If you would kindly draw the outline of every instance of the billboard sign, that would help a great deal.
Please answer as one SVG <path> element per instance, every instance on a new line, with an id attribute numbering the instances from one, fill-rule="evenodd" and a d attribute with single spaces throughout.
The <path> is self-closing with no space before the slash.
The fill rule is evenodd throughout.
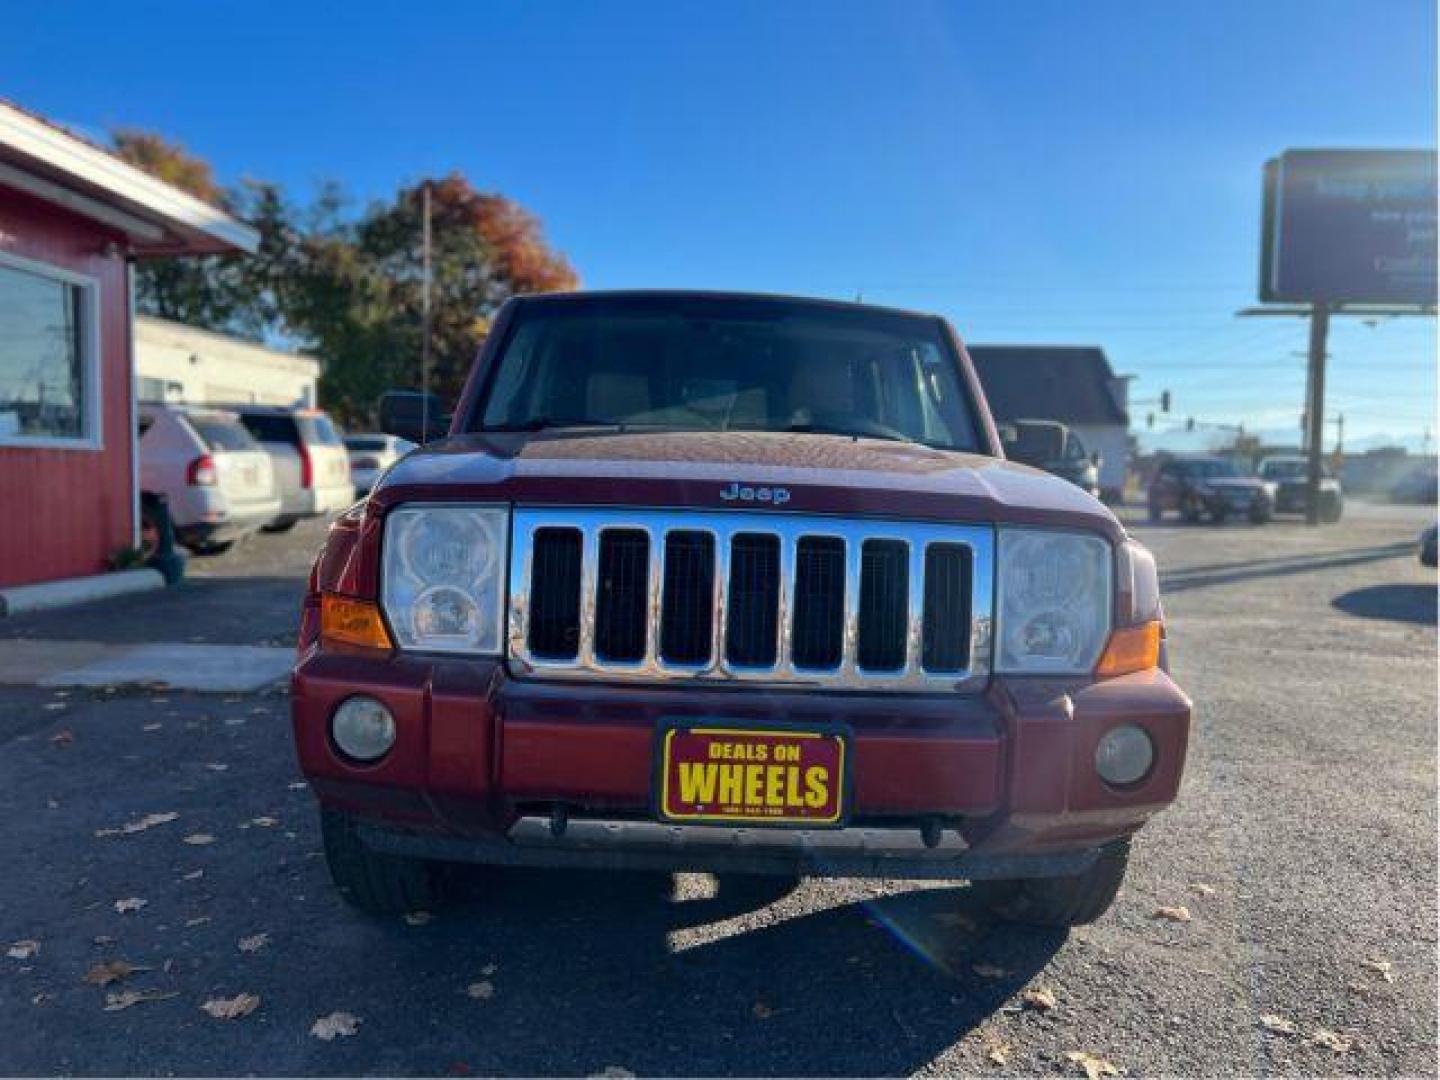
<path id="1" fill-rule="evenodd" d="M 1433 151 L 1291 150 L 1266 163 L 1260 293 L 1261 301 L 1434 306 L 1437 298 L 1437 154 Z"/>

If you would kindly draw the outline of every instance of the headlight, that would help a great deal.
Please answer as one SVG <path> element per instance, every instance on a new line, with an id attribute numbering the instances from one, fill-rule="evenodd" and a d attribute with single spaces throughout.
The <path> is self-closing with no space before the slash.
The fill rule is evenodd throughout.
<path id="1" fill-rule="evenodd" d="M 998 542 L 997 652 L 996 671 L 1015 674 L 1080 674 L 1092 671 L 1105 644 L 1110 627 L 1113 592 L 1111 547 L 1101 538 L 1080 533 L 1002 527 Z"/>
<path id="2" fill-rule="evenodd" d="M 381 601 L 399 647 L 429 651 L 486 654 L 501 652 L 505 569 L 509 511 L 498 508 L 436 506 L 405 506 L 389 513 L 385 526 Z"/>

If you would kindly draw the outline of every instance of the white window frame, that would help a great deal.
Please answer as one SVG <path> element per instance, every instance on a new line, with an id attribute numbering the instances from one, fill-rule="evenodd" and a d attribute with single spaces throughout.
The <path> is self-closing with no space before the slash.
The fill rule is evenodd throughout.
<path id="1" fill-rule="evenodd" d="M 81 355 L 82 435 L 78 437 L 43 436 L 0 433 L 0 446 L 29 449 L 65 449 L 98 451 L 104 448 L 100 322 L 100 279 L 50 264 L 0 251 L 0 265 L 19 271 L 78 288 L 81 295 L 81 324 L 79 342 Z"/>

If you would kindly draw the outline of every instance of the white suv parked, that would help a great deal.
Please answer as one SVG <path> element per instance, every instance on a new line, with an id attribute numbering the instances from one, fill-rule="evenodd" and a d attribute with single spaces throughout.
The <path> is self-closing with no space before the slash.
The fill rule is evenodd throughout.
<path id="1" fill-rule="evenodd" d="M 278 514 L 281 505 L 270 456 L 259 446 L 234 413 L 213 409 L 147 404 L 138 408 L 141 493 L 165 495 L 177 540 L 198 554 L 218 553 L 226 550 L 238 539 L 261 528 Z M 153 520 L 146 520 L 147 543 L 153 543 Z"/>

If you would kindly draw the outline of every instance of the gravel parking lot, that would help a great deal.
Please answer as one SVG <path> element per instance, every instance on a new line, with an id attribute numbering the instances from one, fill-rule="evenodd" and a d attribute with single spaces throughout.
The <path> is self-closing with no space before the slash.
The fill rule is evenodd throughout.
<path id="1" fill-rule="evenodd" d="M 0 1073 L 539 1074 L 1083 1074 L 1108 1062 L 1123 1074 L 1434 1074 L 1436 1030 L 1436 577 L 1416 562 L 1412 542 L 1433 510 L 1353 504 L 1341 526 L 1134 526 L 1158 554 L 1166 585 L 1174 670 L 1198 707 L 1182 800 L 1141 835 L 1121 899 L 1101 923 L 1066 934 L 1010 929 L 946 902 L 951 890 L 928 883 L 807 881 L 792 890 L 761 880 L 529 872 L 468 876 L 464 903 L 428 918 L 373 920 L 346 909 L 327 882 L 311 797 L 296 775 L 282 686 L 251 695 L 176 694 L 159 688 L 0 688 L 0 785 L 12 814 L 0 851 L 13 879 L 0 893 Z M 0 650 L 8 638 L 287 644 L 318 526 L 257 538 L 223 557 L 197 561 L 181 590 L 0 624 Z M 258 994 L 258 1007 L 239 1019 L 213 1019 L 202 1004 Z M 316 1020 L 338 1011 L 357 1019 L 355 1033 L 326 1040 L 311 1033 Z M 1188 922 L 1156 917 L 1160 908 L 1186 908 Z"/>

